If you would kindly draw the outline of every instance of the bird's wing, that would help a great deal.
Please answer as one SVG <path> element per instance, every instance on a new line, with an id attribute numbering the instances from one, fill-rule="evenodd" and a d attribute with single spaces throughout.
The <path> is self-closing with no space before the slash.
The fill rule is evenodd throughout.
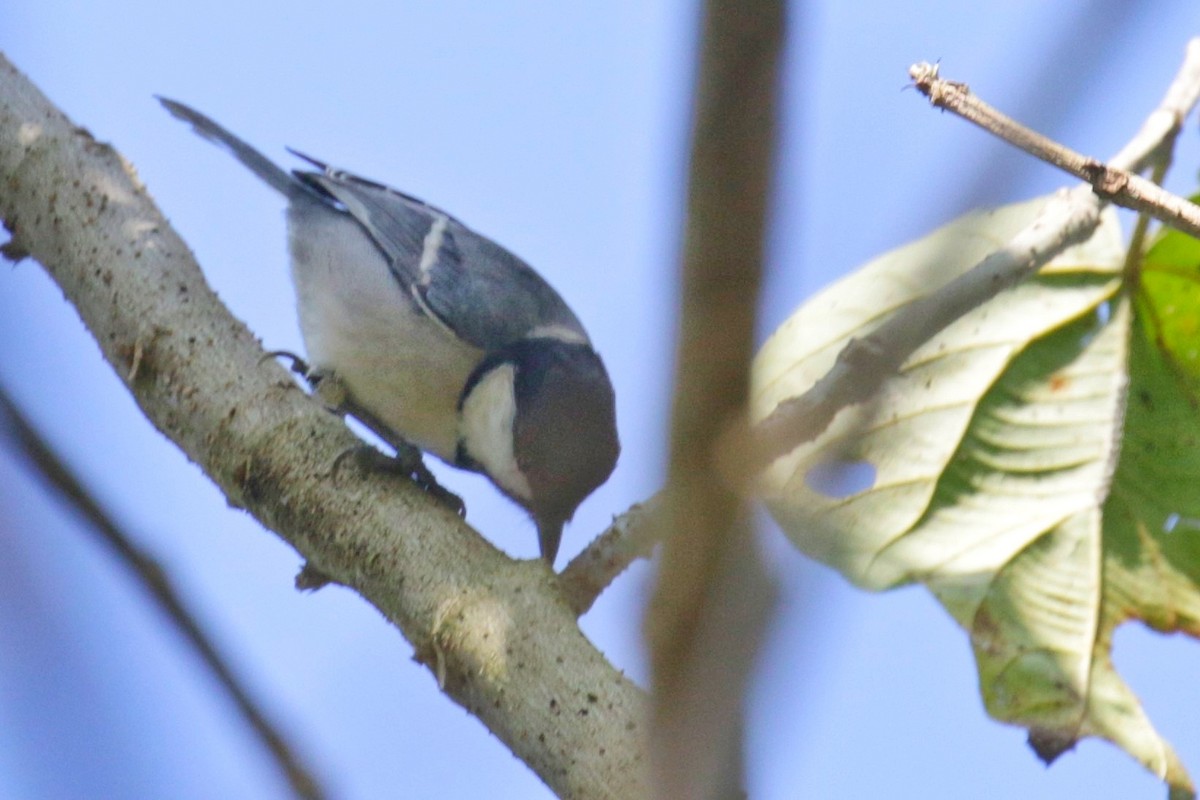
<path id="1" fill-rule="evenodd" d="M 491 351 L 531 335 L 548 336 L 583 343 L 589 341 L 580 323 L 554 289 L 520 259 L 496 243 L 472 231 L 449 214 L 418 199 L 381 184 L 340 171 L 302 155 L 322 172 L 297 172 L 299 179 L 336 199 L 364 228 L 386 257 L 396 279 L 424 312 L 455 336 L 483 350 Z"/>

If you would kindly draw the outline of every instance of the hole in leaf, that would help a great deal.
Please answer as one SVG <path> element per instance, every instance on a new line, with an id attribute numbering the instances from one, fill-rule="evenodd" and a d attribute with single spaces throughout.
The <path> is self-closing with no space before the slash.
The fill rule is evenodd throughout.
<path id="1" fill-rule="evenodd" d="M 871 462 L 862 460 L 851 461 L 843 460 L 831 460 L 814 465 L 805 475 L 805 483 L 811 489 L 830 498 L 841 499 L 868 490 L 874 485 L 876 478 L 876 468 Z"/>
<path id="2" fill-rule="evenodd" d="M 1163 532 L 1169 534 L 1174 532 L 1178 529 L 1200 530 L 1200 519 L 1192 517 L 1186 517 L 1174 512 L 1169 514 L 1164 521 L 1162 527 Z"/>
<path id="3" fill-rule="evenodd" d="M 1099 332 L 1108 324 L 1111 319 L 1112 313 L 1112 305 L 1111 301 L 1105 301 L 1096 307 L 1094 314 L 1095 326 L 1083 334 L 1080 340 L 1080 347 L 1087 347 Z"/>

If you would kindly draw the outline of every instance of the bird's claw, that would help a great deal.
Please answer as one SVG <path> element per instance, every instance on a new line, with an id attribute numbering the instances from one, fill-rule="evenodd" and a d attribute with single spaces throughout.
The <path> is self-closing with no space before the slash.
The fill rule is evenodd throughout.
<path id="1" fill-rule="evenodd" d="M 341 453 L 334 461 L 331 473 L 335 475 L 348 457 L 353 457 L 363 469 L 399 475 L 412 480 L 423 490 L 461 517 L 465 517 L 465 505 L 461 498 L 440 485 L 433 474 L 425 465 L 420 450 L 392 436 L 383 437 L 396 448 L 396 456 L 389 456 L 367 444 L 351 448 Z M 261 360 L 280 358 L 290 361 L 289 369 L 307 382 L 317 398 L 330 410 L 339 414 L 350 413 L 363 421 L 372 430 L 378 432 L 385 429 L 375 422 L 374 418 L 356 407 L 350 399 L 348 391 L 335 374 L 315 372 L 303 358 L 289 351 L 278 350 L 266 353 Z"/>
<path id="2" fill-rule="evenodd" d="M 354 458 L 361 468 L 401 476 L 411 480 L 426 493 L 461 517 L 465 517 L 465 504 L 459 496 L 441 486 L 432 473 L 424 464 L 420 451 L 410 445 L 399 447 L 395 456 L 390 456 L 371 446 L 363 444 L 344 451 L 336 458 L 332 469 L 335 474 L 347 458 Z"/>
<path id="3" fill-rule="evenodd" d="M 321 374 L 313 371 L 305 359 L 290 351 L 284 350 L 276 350 L 265 353 L 260 360 L 260 364 L 268 360 L 277 359 L 285 359 L 290 362 L 287 367 L 291 372 L 304 379 L 311 389 L 315 389 L 321 378 Z"/>

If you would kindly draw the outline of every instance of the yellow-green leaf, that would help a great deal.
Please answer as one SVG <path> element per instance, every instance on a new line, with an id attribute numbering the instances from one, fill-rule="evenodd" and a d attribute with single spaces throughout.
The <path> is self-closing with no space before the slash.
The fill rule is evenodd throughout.
<path id="1" fill-rule="evenodd" d="M 1200 273 L 1178 266 L 1186 247 L 1172 240 L 1170 281 L 1188 281 L 1188 291 L 1145 289 L 1134 304 L 1121 272 L 1126 253 L 1115 216 L 1109 212 L 1090 241 L 1065 253 L 1029 281 L 1001 294 L 959 319 L 909 357 L 872 400 L 841 412 L 821 436 L 775 461 L 762 475 L 762 491 L 770 511 L 797 546 L 868 589 L 884 589 L 916 581 L 925 584 L 971 636 L 985 705 L 994 718 L 1026 727 L 1036 753 L 1050 761 L 1085 735 L 1101 736 L 1121 746 L 1180 793 L 1193 791 L 1186 772 L 1111 664 L 1112 633 L 1123 620 L 1136 617 L 1159 629 L 1197 633 L 1200 614 L 1200 416 L 1197 411 Z M 867 336 L 885 320 L 964 272 L 1036 218 L 1044 199 L 968 216 L 866 265 L 804 305 L 766 344 L 755 363 L 754 413 L 762 419 L 782 401 L 800 395 L 827 371 L 848 340 Z M 828 476 L 849 465 L 861 484 L 830 488 Z M 1144 273 L 1149 288 L 1156 268 L 1148 259 Z"/>

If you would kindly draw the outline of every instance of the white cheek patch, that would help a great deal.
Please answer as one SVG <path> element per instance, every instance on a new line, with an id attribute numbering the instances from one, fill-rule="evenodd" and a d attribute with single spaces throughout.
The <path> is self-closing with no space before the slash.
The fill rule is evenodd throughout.
<path id="1" fill-rule="evenodd" d="M 513 449 L 513 426 L 516 412 L 514 394 L 515 367 L 510 364 L 502 364 L 488 372 L 474 387 L 463 403 L 460 420 L 460 440 L 471 458 L 478 462 L 495 482 L 512 496 L 526 500 L 531 499 L 531 490 L 527 480 L 518 467 Z"/>

